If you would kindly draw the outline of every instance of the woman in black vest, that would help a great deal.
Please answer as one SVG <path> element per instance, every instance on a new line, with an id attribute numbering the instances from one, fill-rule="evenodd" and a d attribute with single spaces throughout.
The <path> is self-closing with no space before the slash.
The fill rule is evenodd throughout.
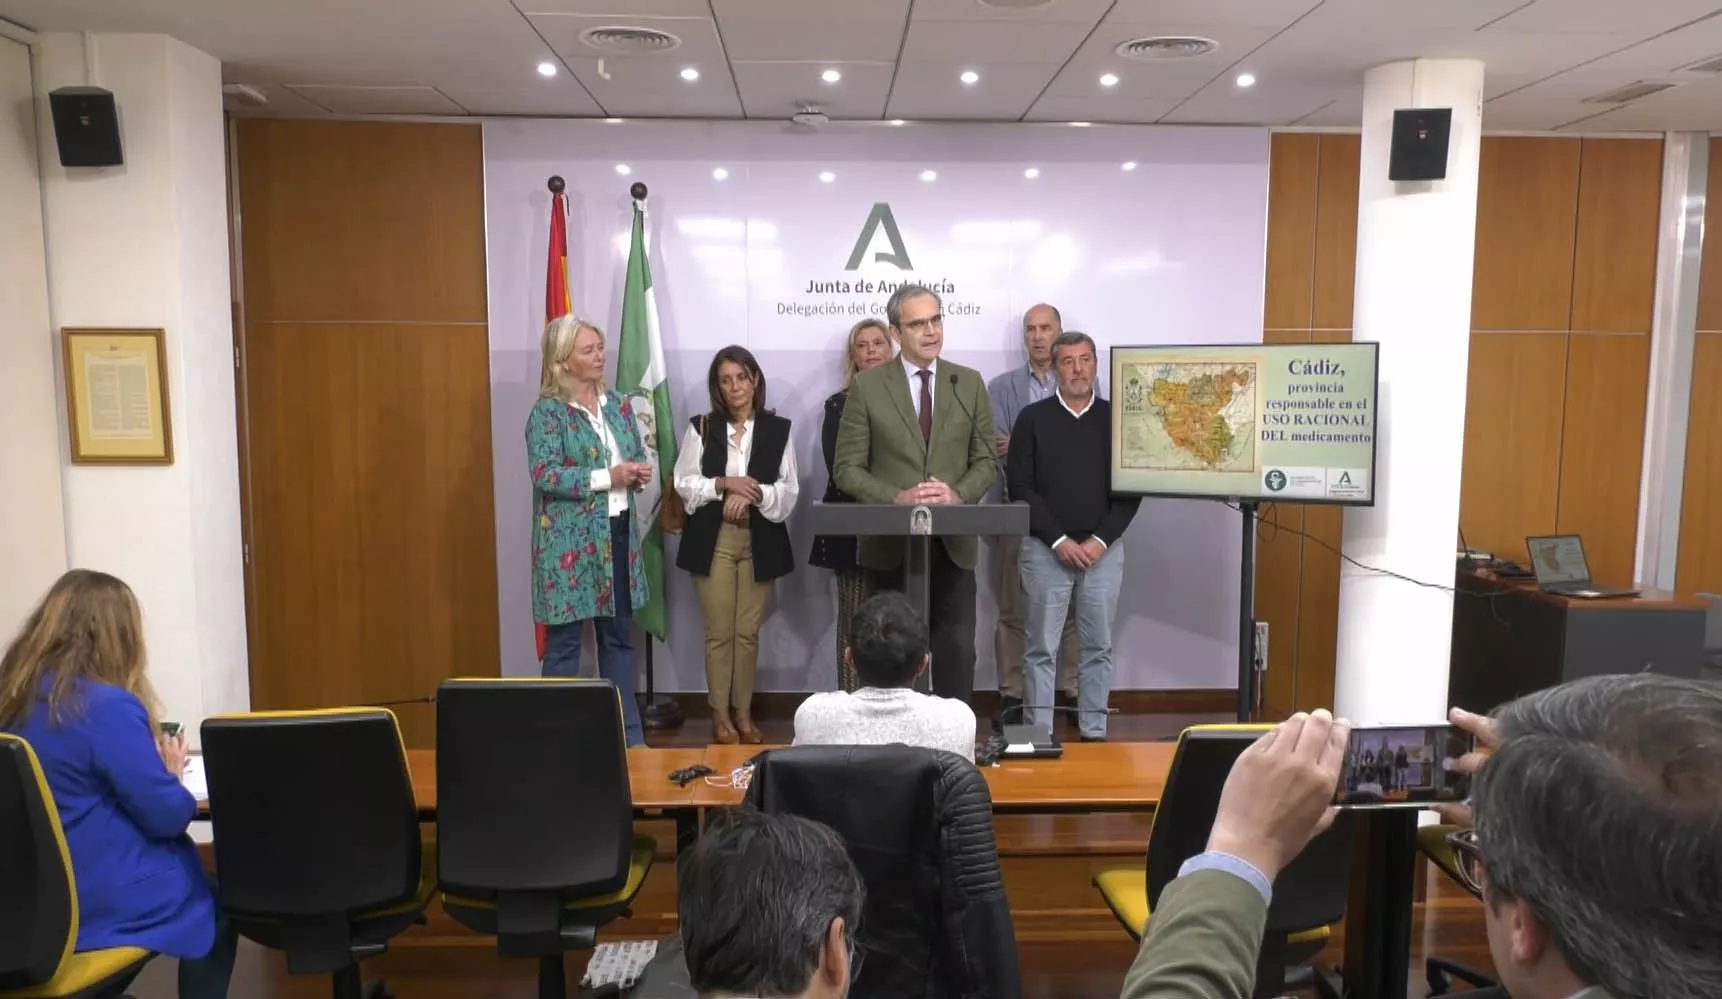
<path id="1" fill-rule="evenodd" d="M 788 421 L 765 409 L 766 380 L 752 353 L 734 344 L 716 353 L 707 378 L 712 412 L 694 417 L 683 439 L 674 472 L 675 487 L 689 510 L 676 564 L 692 574 L 706 624 L 706 669 L 716 742 L 759 744 L 763 738 L 751 718 L 750 706 L 757 667 L 759 634 L 773 580 L 794 570 L 794 558 L 785 521 L 797 502 L 798 480 Z"/>
<path id="2" fill-rule="evenodd" d="M 893 344 L 883 320 L 871 317 L 854 324 L 849 332 L 844 363 L 843 387 L 825 400 L 821 428 L 821 441 L 828 477 L 822 503 L 854 502 L 854 498 L 836 487 L 832 474 L 838 429 L 854 376 L 888 361 L 893 353 Z M 855 612 L 865 598 L 865 574 L 858 563 L 854 536 L 820 536 L 815 537 L 809 560 L 810 565 L 834 571 L 837 589 L 836 634 L 836 657 L 840 689 L 852 693 L 860 685 L 853 666 L 846 657 Z"/>

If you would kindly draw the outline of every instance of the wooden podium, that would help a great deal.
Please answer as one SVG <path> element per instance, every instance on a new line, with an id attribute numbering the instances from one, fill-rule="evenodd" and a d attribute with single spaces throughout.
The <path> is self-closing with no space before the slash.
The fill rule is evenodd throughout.
<path id="1" fill-rule="evenodd" d="M 1030 515 L 1027 503 L 932 505 L 913 506 L 893 504 L 813 503 L 812 522 L 816 534 L 864 537 L 900 537 L 906 539 L 905 594 L 927 622 L 929 614 L 931 542 L 935 536 L 1025 536 L 1029 531 Z M 930 693 L 932 676 L 929 669 L 917 678 L 915 689 Z"/>

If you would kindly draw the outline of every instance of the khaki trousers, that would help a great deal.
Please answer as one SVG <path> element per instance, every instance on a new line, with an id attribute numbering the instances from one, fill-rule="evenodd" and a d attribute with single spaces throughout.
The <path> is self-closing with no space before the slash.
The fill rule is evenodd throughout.
<path id="1" fill-rule="evenodd" d="M 1015 536 L 1002 536 L 997 539 L 994 562 L 995 592 L 999 612 L 995 638 L 995 654 L 999 675 L 998 687 L 1001 695 L 1022 698 L 1024 694 L 1024 667 L 1026 644 L 1026 604 L 1019 566 L 1022 538 Z M 1068 615 L 1064 622 L 1056 673 L 1057 689 L 1075 699 L 1077 690 L 1077 643 L 1075 615 Z"/>
<path id="2" fill-rule="evenodd" d="M 705 645 L 709 703 L 715 712 L 748 716 L 757 672 L 759 633 L 772 587 L 770 582 L 755 581 L 749 528 L 724 523 L 719 530 L 710 575 L 692 577 L 706 625 Z"/>

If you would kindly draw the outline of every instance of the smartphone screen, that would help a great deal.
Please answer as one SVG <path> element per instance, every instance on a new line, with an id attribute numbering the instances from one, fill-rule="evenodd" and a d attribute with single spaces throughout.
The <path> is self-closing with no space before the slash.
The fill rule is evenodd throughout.
<path id="1" fill-rule="evenodd" d="M 161 734 L 171 737 L 176 737 L 181 733 L 182 727 L 180 722 L 158 722 L 158 728 Z"/>
<path id="2" fill-rule="evenodd" d="M 1413 808 L 1436 802 L 1463 801 L 1470 793 L 1470 776 L 1457 772 L 1457 760 L 1472 748 L 1472 736 L 1452 726 L 1441 724 L 1425 726 L 1364 727 L 1352 728 L 1335 803 L 1343 808 Z"/>

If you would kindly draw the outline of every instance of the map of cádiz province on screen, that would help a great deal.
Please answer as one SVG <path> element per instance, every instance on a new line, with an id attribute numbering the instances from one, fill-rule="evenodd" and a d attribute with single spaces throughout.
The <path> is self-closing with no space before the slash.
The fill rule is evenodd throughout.
<path id="1" fill-rule="evenodd" d="M 1112 424 L 1112 487 L 1115 492 L 1145 495 L 1329 503 L 1366 506 L 1373 504 L 1378 345 L 1373 343 L 1259 344 L 1191 346 L 1119 346 L 1111 349 Z"/>

